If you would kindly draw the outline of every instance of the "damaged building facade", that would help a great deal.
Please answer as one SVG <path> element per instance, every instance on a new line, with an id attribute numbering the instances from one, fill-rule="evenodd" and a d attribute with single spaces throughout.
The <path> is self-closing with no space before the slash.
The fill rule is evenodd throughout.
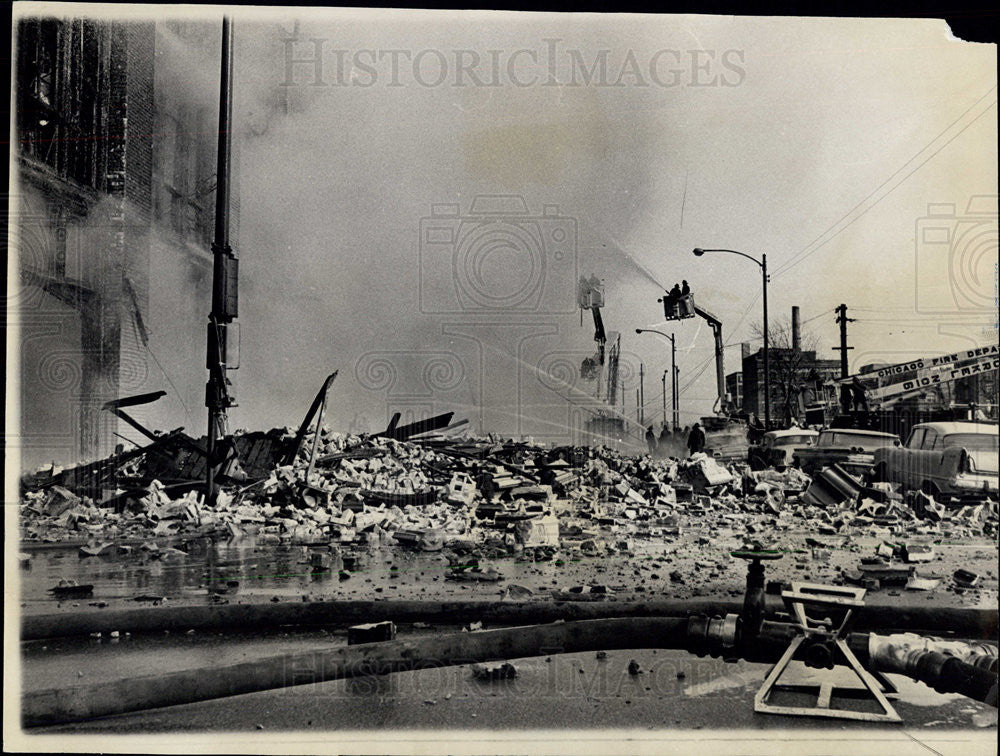
<path id="1" fill-rule="evenodd" d="M 214 215 L 217 84 L 214 92 L 178 76 L 196 60 L 205 72 L 217 70 L 219 31 L 216 25 L 175 23 L 131 23 L 76 19 L 38 18 L 19 22 L 16 65 L 17 183 L 12 205 L 21 287 L 15 306 L 20 323 L 20 449 L 22 469 L 53 462 L 65 465 L 101 458 L 119 443 L 117 418 L 101 409 L 106 402 L 131 394 L 164 389 L 168 396 L 154 409 L 164 415 L 148 419 L 141 407 L 135 415 L 164 427 L 200 427 L 203 419 L 205 321 L 211 299 L 211 239 Z M 238 231 L 238 191 L 232 201 L 234 233 Z"/>
<path id="2" fill-rule="evenodd" d="M 144 239 L 150 211 L 153 72 L 152 68 L 153 26 L 148 24 L 121 24 L 45 18 L 23 21 L 18 25 L 17 92 L 17 164 L 19 176 L 16 218 L 21 289 L 17 306 L 21 329 L 21 452 L 24 465 L 51 459 L 74 461 L 106 453 L 112 440 L 113 423 L 100 412 L 102 403 L 117 396 L 139 365 L 122 344 L 144 308 L 148 247 Z"/>

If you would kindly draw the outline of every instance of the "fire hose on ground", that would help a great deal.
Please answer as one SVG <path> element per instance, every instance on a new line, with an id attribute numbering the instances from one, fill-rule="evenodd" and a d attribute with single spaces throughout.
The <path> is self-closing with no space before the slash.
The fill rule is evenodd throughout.
<path id="1" fill-rule="evenodd" d="M 555 654 L 631 649 L 684 649 L 702 655 L 732 657 L 737 648 L 725 646 L 721 619 L 693 618 L 633 618 L 596 620 L 445 634 L 440 636 L 336 647 L 327 651 L 289 654 L 217 668 L 175 672 L 74 687 L 57 688 L 26 693 L 21 701 L 24 726 L 52 725 L 287 687 L 364 676 Z M 867 668 L 900 674 L 925 683 L 942 693 L 958 693 L 996 706 L 996 656 L 970 655 L 964 659 L 909 645 L 903 637 L 858 633 L 850 635 L 849 646 Z M 739 651 L 739 658 L 752 662 L 776 662 L 796 635 L 795 627 L 788 623 L 766 622 L 752 645 Z"/>
<path id="2" fill-rule="evenodd" d="M 785 596 L 799 622 L 777 622 L 764 620 L 764 572 L 760 560 L 776 557 L 760 550 L 734 552 L 734 556 L 750 560 L 744 604 L 738 615 L 677 617 L 635 617 L 586 620 L 468 632 L 336 647 L 328 650 L 283 655 L 233 665 L 28 692 L 22 696 L 22 721 L 26 727 L 53 725 L 275 689 L 366 676 L 556 654 L 633 649 L 680 649 L 702 656 L 774 664 L 773 670 L 794 657 L 810 667 L 828 670 L 847 659 L 861 667 L 863 673 L 894 673 L 925 683 L 940 693 L 956 693 L 997 707 L 997 650 L 995 645 L 928 639 L 911 633 L 884 635 L 848 631 L 851 612 L 860 606 L 860 593 L 844 598 L 844 590 L 802 584 Z M 834 630 L 828 618 L 819 621 L 806 617 L 805 606 L 847 609 L 840 627 Z"/>

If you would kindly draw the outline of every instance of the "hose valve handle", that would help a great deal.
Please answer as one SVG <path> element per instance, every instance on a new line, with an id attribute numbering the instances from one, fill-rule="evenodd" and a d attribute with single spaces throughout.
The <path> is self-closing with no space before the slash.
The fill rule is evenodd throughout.
<path id="1" fill-rule="evenodd" d="M 765 594 L 764 567 L 761 561 L 771 561 L 781 559 L 783 555 L 780 551 L 764 549 L 758 542 L 745 548 L 731 552 L 731 556 L 749 561 L 748 567 L 743 608 L 740 615 L 740 643 L 750 641 L 759 636 L 763 626 L 765 610 Z"/>

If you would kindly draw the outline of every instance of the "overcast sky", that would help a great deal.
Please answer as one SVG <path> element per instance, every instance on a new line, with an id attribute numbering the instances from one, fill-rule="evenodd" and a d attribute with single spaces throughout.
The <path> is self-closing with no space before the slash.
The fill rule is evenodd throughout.
<path id="1" fill-rule="evenodd" d="M 282 11 L 260 27 L 237 10 L 236 110 L 260 135 L 240 143 L 242 361 L 234 426 L 256 428 L 297 423 L 327 371 L 341 370 L 330 399 L 331 426 L 379 429 L 396 405 L 417 414 L 453 409 L 483 431 L 559 436 L 593 388 L 575 375 L 580 360 L 594 349 L 592 324 L 573 307 L 577 273 L 606 281 L 605 326 L 623 334 L 628 408 L 634 417 L 638 362 L 646 369 L 647 421 L 659 421 L 661 374 L 669 362 L 668 342 L 633 330 L 662 324 L 661 287 L 687 278 L 699 302 L 724 322 L 727 373 L 740 369 L 740 345 L 760 318 L 760 274 L 754 263 L 731 255 L 691 256 L 695 246 L 729 248 L 769 258 L 771 323 L 786 320 L 796 304 L 823 357 L 837 358 L 833 308 L 843 301 L 851 308 L 851 367 L 995 342 L 997 132 L 995 47 L 955 41 L 943 21 L 435 12 Z M 715 393 L 711 331 L 698 319 L 663 327 L 677 334 L 684 423 L 710 412 Z M 517 195 L 528 209 L 484 230 L 471 206 L 478 195 Z M 291 81 L 289 115 L 263 112 L 284 79 Z M 275 22 L 290 32 L 297 20 L 299 41 L 286 50 L 273 32 Z M 324 61 L 321 82 L 313 63 L 284 63 L 312 57 L 319 48 Z M 458 205 L 457 214 L 432 217 L 434 204 Z M 969 216 L 969 200 L 979 195 L 986 212 Z"/>

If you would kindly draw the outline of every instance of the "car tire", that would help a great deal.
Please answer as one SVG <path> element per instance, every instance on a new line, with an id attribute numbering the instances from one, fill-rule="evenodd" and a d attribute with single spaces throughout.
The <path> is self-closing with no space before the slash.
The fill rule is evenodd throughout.
<path id="1" fill-rule="evenodd" d="M 936 500 L 940 494 L 940 490 L 938 489 L 937 485 L 930 481 L 925 481 L 921 484 L 920 491 L 926 494 Z"/>
<path id="2" fill-rule="evenodd" d="M 879 463 L 873 470 L 871 476 L 872 482 L 888 482 L 888 478 L 887 469 L 885 463 Z"/>

